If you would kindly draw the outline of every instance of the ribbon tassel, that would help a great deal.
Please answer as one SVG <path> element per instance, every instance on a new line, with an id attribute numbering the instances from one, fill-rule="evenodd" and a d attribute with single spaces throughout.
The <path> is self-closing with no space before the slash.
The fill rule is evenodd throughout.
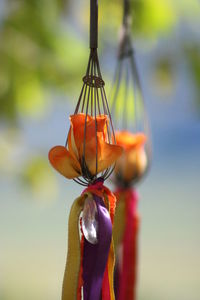
<path id="1" fill-rule="evenodd" d="M 112 228 L 116 199 L 109 189 L 103 185 L 103 180 L 98 179 L 97 182 L 89 186 L 78 199 L 75 200 L 72 206 L 69 218 L 69 228 L 68 251 L 66 267 L 63 284 L 62 300 L 81 300 L 82 289 L 84 300 L 113 300 L 115 299 L 113 287 L 114 265 L 114 250 L 112 236 Z M 78 224 L 81 211 L 83 210 L 85 198 L 92 193 L 92 195 L 97 207 L 98 217 L 98 244 L 90 244 L 83 235 L 80 241 Z"/>

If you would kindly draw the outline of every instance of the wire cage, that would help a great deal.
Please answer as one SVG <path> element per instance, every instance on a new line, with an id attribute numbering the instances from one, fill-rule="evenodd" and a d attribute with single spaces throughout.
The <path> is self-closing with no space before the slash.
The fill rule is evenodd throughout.
<path id="1" fill-rule="evenodd" d="M 84 186 L 90 184 L 96 180 L 98 176 L 104 179 L 104 180 L 108 178 L 114 169 L 113 165 L 106 169 L 99 172 L 98 160 L 98 156 L 101 155 L 98 143 L 98 124 L 97 119 L 105 116 L 106 118 L 105 124 L 103 132 L 103 138 L 106 143 L 111 144 L 116 144 L 115 135 L 110 112 L 107 98 L 104 86 L 106 86 L 102 78 L 99 62 L 97 49 L 98 29 L 98 0 L 90 0 L 90 51 L 89 60 L 85 76 L 83 78 L 83 84 L 80 95 L 75 110 L 74 115 L 84 114 L 85 118 L 84 129 L 83 150 L 83 154 L 81 158 L 81 162 L 82 176 L 73 180 Z M 95 172 L 91 173 L 87 165 L 86 160 L 86 155 L 87 149 L 86 140 L 88 127 L 88 123 L 91 117 L 94 122 L 95 126 L 94 130 L 95 138 L 96 151 L 95 155 L 96 165 Z M 66 142 L 66 146 L 68 149 L 69 139 L 69 133 Z"/>
<path id="2" fill-rule="evenodd" d="M 114 78 L 112 86 L 110 98 L 111 100 L 111 112 L 115 129 L 122 131 L 127 131 L 134 134 L 142 133 L 147 137 L 144 147 L 148 163 L 145 170 L 141 176 L 135 176 L 128 184 L 132 184 L 140 180 L 147 172 L 149 168 L 151 159 L 151 142 L 149 125 L 147 113 L 136 63 L 135 54 L 131 37 L 131 25 L 130 4 L 130 0 L 124 0 L 124 11 L 123 22 L 120 33 L 120 39 L 118 49 L 117 64 L 115 69 Z"/>

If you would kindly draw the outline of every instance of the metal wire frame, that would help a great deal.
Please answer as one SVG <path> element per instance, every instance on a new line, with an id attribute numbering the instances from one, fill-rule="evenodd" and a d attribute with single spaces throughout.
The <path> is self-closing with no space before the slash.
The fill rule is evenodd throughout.
<path id="1" fill-rule="evenodd" d="M 93 183 L 98 177 L 98 149 L 97 126 L 97 116 L 107 115 L 106 130 L 104 130 L 104 138 L 106 143 L 112 144 L 116 144 L 115 135 L 112 121 L 107 98 L 104 86 L 105 84 L 102 78 L 99 62 L 97 50 L 98 44 L 98 0 L 90 0 L 90 52 L 88 64 L 86 74 L 83 78 L 83 85 L 81 91 L 75 110 L 74 115 L 81 113 L 85 114 L 84 134 L 83 149 L 83 155 L 81 159 L 81 164 L 82 176 L 73 180 L 76 182 L 84 186 Z M 95 129 L 96 151 L 95 155 L 96 163 L 96 170 L 95 174 L 91 174 L 88 167 L 86 163 L 86 144 L 87 122 L 88 116 L 94 117 L 95 123 Z M 115 165 L 114 165 L 100 173 L 100 177 L 106 180 L 110 176 L 114 169 Z M 65 147 L 68 147 L 68 136 L 67 138 Z"/>
<path id="2" fill-rule="evenodd" d="M 148 161 L 148 165 L 145 171 L 145 173 L 141 176 L 144 177 L 148 171 L 151 164 L 152 152 L 151 142 L 150 131 L 146 108 L 145 104 L 139 76 L 136 64 L 134 51 L 131 38 L 130 29 L 131 20 L 130 17 L 130 5 L 129 0 L 124 0 L 124 12 L 121 38 L 119 44 L 117 62 L 111 92 L 111 112 L 113 117 L 113 121 L 115 124 L 115 128 L 122 130 L 128 130 L 134 133 L 141 131 L 147 136 L 147 141 L 145 145 L 145 150 L 147 155 Z M 125 186 L 129 186 L 134 184 L 139 181 L 142 177 L 137 177 L 130 182 L 123 182 L 123 178 L 118 178 L 118 185 L 121 180 L 121 185 Z M 123 96 L 120 92 L 120 88 L 122 87 L 122 81 L 125 86 Z M 132 105 L 131 108 L 128 102 L 130 94 L 131 92 L 131 99 Z M 138 113 L 142 108 L 142 115 Z M 120 115 L 117 111 L 120 106 Z M 119 174 L 115 176 L 121 176 Z"/>
<path id="3" fill-rule="evenodd" d="M 82 176 L 73 180 L 76 182 L 84 186 L 90 184 L 96 180 L 98 176 L 98 151 L 97 128 L 97 116 L 107 115 L 105 135 L 105 141 L 110 144 L 116 144 L 115 135 L 112 121 L 107 98 L 104 86 L 105 84 L 102 78 L 100 69 L 98 56 L 96 48 L 91 48 L 86 74 L 83 78 L 83 85 L 81 91 L 74 113 L 74 115 L 81 113 L 85 114 L 84 134 L 83 151 L 83 155 L 81 161 Z M 86 163 L 85 155 L 86 151 L 86 143 L 87 121 L 88 116 L 92 116 L 95 121 L 96 150 L 96 170 L 95 174 L 91 174 Z M 115 166 L 112 166 L 100 173 L 100 177 L 106 180 L 110 176 L 113 171 Z M 66 148 L 68 144 L 68 139 L 67 137 Z"/>

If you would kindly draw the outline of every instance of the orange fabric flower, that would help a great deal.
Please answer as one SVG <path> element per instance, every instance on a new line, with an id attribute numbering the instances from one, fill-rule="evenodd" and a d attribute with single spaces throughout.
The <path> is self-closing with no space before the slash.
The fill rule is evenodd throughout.
<path id="1" fill-rule="evenodd" d="M 146 138 L 145 134 L 141 133 L 138 133 L 134 134 L 128 131 L 127 131 L 123 130 L 125 131 L 117 131 L 115 135 L 117 144 L 123 147 L 125 151 L 127 151 L 137 147 L 142 147 L 145 143 L 147 138 Z"/>
<path id="2" fill-rule="evenodd" d="M 106 115 L 100 115 L 96 117 L 96 122 L 94 117 L 88 115 L 86 121 L 86 115 L 82 113 L 70 116 L 70 120 L 71 126 L 69 131 L 68 140 L 68 149 L 63 146 L 56 146 L 52 148 L 49 152 L 49 159 L 53 167 L 60 173 L 67 178 L 72 179 L 81 176 L 83 172 L 83 157 L 85 160 L 85 164 L 90 177 L 94 176 L 96 173 L 96 157 L 97 159 L 97 173 L 101 172 L 111 166 L 118 158 L 122 152 L 122 148 L 116 145 L 112 145 L 106 142 L 105 134 L 106 122 L 108 122 L 108 119 Z M 83 136 L 85 131 L 85 137 Z M 84 142 L 85 144 L 85 150 L 84 147 Z"/>
<path id="3" fill-rule="evenodd" d="M 124 153 L 119 159 L 116 166 L 116 172 L 119 174 L 120 178 L 126 182 L 129 182 L 137 178 L 142 176 L 142 175 L 146 169 L 147 165 L 147 159 L 146 154 L 144 149 L 144 145 L 146 141 L 146 136 L 142 133 L 133 134 L 127 131 L 120 131 L 116 132 L 116 140 L 117 144 L 124 148 Z"/>

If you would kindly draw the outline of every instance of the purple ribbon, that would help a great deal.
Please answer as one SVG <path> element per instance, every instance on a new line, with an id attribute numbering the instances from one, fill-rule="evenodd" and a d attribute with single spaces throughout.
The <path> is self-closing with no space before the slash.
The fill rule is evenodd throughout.
<path id="1" fill-rule="evenodd" d="M 83 262 L 83 290 L 84 300 L 100 300 L 101 298 L 102 283 L 104 274 L 106 267 L 109 252 L 112 236 L 112 225 L 109 213 L 108 212 L 103 201 L 99 196 L 93 195 L 95 201 L 97 206 L 98 220 L 98 235 L 97 233 L 98 243 L 94 244 L 89 243 L 86 239 L 84 239 Z"/>

